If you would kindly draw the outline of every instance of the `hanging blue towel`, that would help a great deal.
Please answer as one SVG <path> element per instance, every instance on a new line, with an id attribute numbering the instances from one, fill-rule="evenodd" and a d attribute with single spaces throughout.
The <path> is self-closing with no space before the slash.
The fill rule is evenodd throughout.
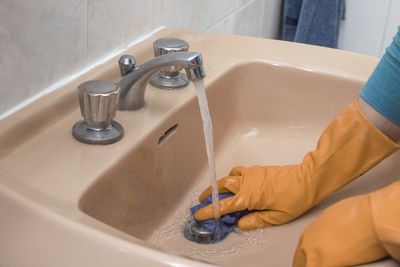
<path id="1" fill-rule="evenodd" d="M 234 231 L 237 226 L 238 220 L 242 217 L 250 213 L 249 209 L 248 210 L 240 211 L 228 214 L 221 216 L 220 223 L 221 221 L 221 231 L 223 235 L 229 234 L 230 232 Z M 211 220 L 207 220 L 201 221 L 197 220 L 195 221 L 205 229 L 211 232 L 216 232 L 216 223 L 214 219 L 209 219 Z M 213 196 L 209 195 L 206 200 L 202 203 L 190 208 L 191 213 L 193 214 L 200 209 L 212 203 L 212 197 Z M 226 193 L 224 194 L 219 194 L 219 200 L 234 196 L 234 194 L 230 193 Z"/>
<path id="2" fill-rule="evenodd" d="M 337 48 L 338 35 L 339 31 L 340 20 L 344 19 L 345 11 L 345 0 L 285 0 L 284 7 L 283 40 L 291 41 L 329 47 L 333 48 Z"/>

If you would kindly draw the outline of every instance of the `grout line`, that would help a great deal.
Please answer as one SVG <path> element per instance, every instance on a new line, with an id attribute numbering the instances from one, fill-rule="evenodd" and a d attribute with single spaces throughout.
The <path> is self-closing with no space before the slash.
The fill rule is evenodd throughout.
<path id="1" fill-rule="evenodd" d="M 88 63 L 89 53 L 89 1 L 91 0 L 87 0 L 86 3 L 86 63 Z"/>
<path id="2" fill-rule="evenodd" d="M 131 47 L 147 39 L 156 33 L 166 27 L 160 26 L 148 33 L 139 37 L 129 44 L 106 55 L 93 63 L 89 64 L 90 66 L 86 67 L 80 71 L 65 77 L 56 82 L 45 89 L 30 97 L 24 100 L 18 104 L 4 112 L 5 113 L 0 114 L 0 120 L 1 120 L 10 115 L 14 113 L 35 101 L 44 96 L 58 89 L 82 75 L 100 65 L 105 63 L 114 57 L 130 48 Z"/>
<path id="3" fill-rule="evenodd" d="M 151 17 L 152 21 L 152 28 L 156 27 L 155 26 L 155 21 L 154 17 L 155 19 L 155 13 L 154 15 L 155 9 L 155 0 L 153 0 L 152 9 L 151 15 L 152 13 L 152 19 Z"/>
<path id="4" fill-rule="evenodd" d="M 253 1 L 249 1 L 241 6 L 237 8 L 230 13 L 226 15 L 226 16 L 222 18 L 205 30 L 205 32 L 207 32 L 217 25 L 224 21 L 233 15 L 234 15 L 239 12 L 243 9 L 245 8 L 255 1 L 256 0 L 251 0 Z"/>
<path id="5" fill-rule="evenodd" d="M 385 40 L 388 33 L 387 32 L 388 23 L 390 15 L 390 12 L 392 4 L 392 0 L 389 0 L 388 8 L 385 21 L 384 28 L 384 34 L 383 34 L 380 46 L 380 52 L 379 50 L 380 56 L 381 58 L 382 56 L 385 48 L 384 45 Z"/>
<path id="6" fill-rule="evenodd" d="M 264 20 L 266 20 L 266 1 L 264 0 L 262 3 L 262 7 L 261 11 L 262 9 L 261 17 L 259 23 L 258 36 L 256 37 L 260 37 L 264 38 L 263 30 L 263 26 L 266 24 Z"/>

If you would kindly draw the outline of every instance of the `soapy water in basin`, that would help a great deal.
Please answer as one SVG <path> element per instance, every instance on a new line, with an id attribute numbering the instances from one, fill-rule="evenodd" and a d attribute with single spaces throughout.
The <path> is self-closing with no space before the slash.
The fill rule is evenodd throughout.
<path id="1" fill-rule="evenodd" d="M 226 260 L 232 257 L 239 257 L 245 254 L 249 254 L 261 251 L 265 249 L 268 240 L 263 233 L 270 233 L 280 230 L 276 228 L 259 229 L 248 231 L 242 231 L 238 228 L 230 234 L 222 241 L 217 243 L 204 245 L 193 242 L 185 239 L 182 234 L 184 228 L 186 224 L 192 217 L 188 209 L 197 204 L 200 191 L 194 191 L 184 202 L 183 207 L 169 220 L 160 228 L 154 232 L 149 241 L 156 246 L 161 248 L 167 252 L 174 254 L 183 255 L 195 259 L 222 265 L 226 264 Z"/>

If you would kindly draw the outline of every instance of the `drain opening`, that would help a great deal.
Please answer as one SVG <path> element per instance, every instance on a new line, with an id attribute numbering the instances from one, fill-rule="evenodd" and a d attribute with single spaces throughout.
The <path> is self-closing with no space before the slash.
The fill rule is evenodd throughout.
<path id="1" fill-rule="evenodd" d="M 159 137 L 158 144 L 159 145 L 169 136 L 178 128 L 178 124 L 174 124 L 174 125 L 169 128 L 169 129 L 165 131 L 163 135 Z"/>
<path id="2" fill-rule="evenodd" d="M 184 229 L 183 230 L 184 237 L 190 241 L 192 241 L 201 244 L 214 244 L 219 242 L 225 239 L 228 234 L 227 233 L 223 233 L 218 231 L 212 232 L 206 229 L 194 220 L 194 218 L 191 218 L 185 225 Z"/>

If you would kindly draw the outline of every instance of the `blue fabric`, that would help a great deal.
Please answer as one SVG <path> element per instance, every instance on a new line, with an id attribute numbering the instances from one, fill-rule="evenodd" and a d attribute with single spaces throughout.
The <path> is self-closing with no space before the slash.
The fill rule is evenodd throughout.
<path id="1" fill-rule="evenodd" d="M 284 17 L 283 30 L 283 34 L 282 39 L 288 41 L 294 41 L 298 24 L 302 2 L 302 0 L 285 0 L 284 5 Z"/>
<path id="2" fill-rule="evenodd" d="M 333 48 L 337 48 L 337 44 L 340 20 L 344 19 L 345 9 L 345 0 L 285 0 L 284 7 L 284 11 L 283 34 L 282 39 L 284 40 L 310 44 L 329 47 Z"/>
<path id="3" fill-rule="evenodd" d="M 237 226 L 238 220 L 242 217 L 250 213 L 249 209 L 248 210 L 240 211 L 228 214 L 221 216 L 220 223 L 221 221 L 221 231 L 223 235 L 228 234 L 233 231 L 234 231 Z M 216 222 L 213 218 L 208 220 L 201 221 L 197 220 L 195 221 L 205 229 L 212 232 L 216 232 Z M 212 203 L 212 197 L 213 196 L 209 195 L 206 200 L 202 203 L 191 208 L 190 209 L 191 213 L 193 214 L 200 209 Z M 219 200 L 234 196 L 234 194 L 230 193 L 226 193 L 224 194 L 219 194 Z"/>
<path id="4" fill-rule="evenodd" d="M 363 99 L 384 116 L 396 124 L 400 126 L 400 27 L 399 25 L 397 34 L 395 35 L 391 44 L 386 50 L 386 52 L 382 58 L 367 82 L 361 91 L 360 94 Z"/>

